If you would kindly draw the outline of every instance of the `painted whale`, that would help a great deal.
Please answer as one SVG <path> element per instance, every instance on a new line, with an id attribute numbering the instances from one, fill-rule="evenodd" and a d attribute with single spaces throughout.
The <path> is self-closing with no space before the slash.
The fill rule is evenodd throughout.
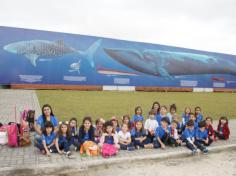
<path id="1" fill-rule="evenodd" d="M 126 66 L 139 72 L 151 75 L 165 77 L 171 79 L 176 75 L 183 75 L 206 74 L 227 74 L 236 75 L 236 56 L 233 60 L 225 59 L 213 56 L 207 55 L 190 53 L 182 52 L 175 52 L 160 50 L 152 50 L 146 49 L 141 52 L 137 50 L 133 49 L 111 48 L 104 48 L 104 51 L 113 59 Z"/>
<path id="2" fill-rule="evenodd" d="M 101 44 L 101 40 L 100 39 L 96 41 L 85 51 L 81 51 L 65 45 L 63 41 L 62 40 L 56 41 L 41 40 L 37 40 L 21 41 L 8 44 L 3 47 L 4 50 L 14 54 L 23 55 L 27 58 L 34 67 L 36 67 L 37 59 L 41 57 L 45 59 L 45 58 L 52 59 L 64 56 L 68 54 L 74 54 L 79 55 L 79 57 L 85 58 L 89 60 L 91 67 L 93 67 L 93 69 L 95 65 L 94 62 L 94 57 L 93 59 L 94 54 L 100 45 Z"/>

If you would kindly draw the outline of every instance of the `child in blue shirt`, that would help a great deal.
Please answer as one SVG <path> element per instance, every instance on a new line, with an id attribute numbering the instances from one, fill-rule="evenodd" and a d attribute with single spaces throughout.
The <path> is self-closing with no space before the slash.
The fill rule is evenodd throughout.
<path id="1" fill-rule="evenodd" d="M 72 137 L 70 133 L 69 126 L 67 123 L 63 122 L 62 121 L 59 127 L 58 136 L 57 136 L 55 144 L 56 148 L 56 152 L 58 152 L 60 154 L 64 154 L 69 158 L 73 158 L 73 157 L 70 150 L 70 146 L 73 142 Z"/>
<path id="2" fill-rule="evenodd" d="M 144 119 L 142 115 L 142 108 L 139 106 L 138 105 L 135 109 L 135 116 L 134 114 L 132 120 L 134 124 L 135 122 L 139 121 L 144 121 Z"/>
<path id="3" fill-rule="evenodd" d="M 51 153 L 54 151 L 52 150 L 55 146 L 55 142 L 56 134 L 54 132 L 54 127 L 52 123 L 53 122 L 47 121 L 45 124 L 45 128 L 44 128 L 42 136 L 42 140 L 41 141 L 37 141 L 36 139 L 35 144 L 35 145 L 42 153 L 47 155 L 49 157 L 51 156 L 50 152 Z"/>
<path id="4" fill-rule="evenodd" d="M 155 137 L 153 141 L 154 148 L 160 148 L 165 149 L 165 145 L 167 144 L 170 134 L 170 128 L 168 127 L 169 123 L 169 121 L 168 117 L 163 117 L 161 120 L 161 126 L 157 127 L 155 133 Z"/>
<path id="5" fill-rule="evenodd" d="M 183 133 L 182 137 L 184 141 L 185 142 L 186 142 L 187 149 L 188 147 L 192 152 L 194 155 L 197 151 L 197 147 L 198 148 L 205 154 L 209 153 L 208 152 L 208 150 L 200 143 L 199 142 L 196 137 L 196 131 L 198 130 L 195 130 L 194 125 L 194 124 L 193 120 L 190 120 L 187 124 L 185 131 Z"/>
<path id="6" fill-rule="evenodd" d="M 194 121 L 193 120 L 189 120 L 186 125 L 185 129 L 182 134 L 182 138 L 183 142 L 187 143 L 186 144 L 186 147 L 190 149 L 194 155 L 197 151 L 197 146 L 194 144 L 195 136 Z"/>
<path id="7" fill-rule="evenodd" d="M 199 123 L 199 122 L 204 120 L 203 115 L 201 113 L 201 109 L 198 105 L 196 108 L 195 106 L 195 112 L 196 122 Z"/>
<path id="8" fill-rule="evenodd" d="M 76 152 L 79 148 L 80 147 L 78 142 L 78 138 L 77 119 L 74 117 L 70 119 L 69 123 L 69 127 L 70 135 L 72 139 L 71 139 L 72 141 L 73 146 L 74 144 L 75 150 Z"/>
<path id="9" fill-rule="evenodd" d="M 203 144 L 205 146 L 209 146 L 213 141 L 212 139 L 208 137 L 208 130 L 206 128 L 206 123 L 205 121 L 201 121 L 200 123 L 199 121 L 197 132 L 196 130 L 195 143 L 198 142 L 199 144 Z"/>

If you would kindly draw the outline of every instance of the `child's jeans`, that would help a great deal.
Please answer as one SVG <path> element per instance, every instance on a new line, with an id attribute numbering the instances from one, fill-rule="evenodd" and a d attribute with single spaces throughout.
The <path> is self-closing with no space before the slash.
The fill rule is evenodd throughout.
<path id="1" fill-rule="evenodd" d="M 133 147 L 133 143 L 127 144 L 123 144 L 119 143 L 121 151 L 122 150 L 127 150 L 128 147 Z"/>
<path id="2" fill-rule="evenodd" d="M 135 147 L 138 146 L 144 148 L 144 144 L 145 145 L 149 143 L 148 141 L 150 140 L 145 139 L 144 141 L 140 142 L 140 140 L 135 140 L 134 138 L 133 143 Z"/>
<path id="3" fill-rule="evenodd" d="M 36 146 L 40 151 L 44 150 L 45 152 L 45 149 L 42 143 L 40 142 L 35 142 L 34 146 L 35 144 L 35 148 Z M 49 150 L 51 152 L 55 153 L 55 145 L 54 145 L 50 147 Z M 50 144 L 49 143 L 49 145 L 50 145 Z M 48 145 L 47 144 L 47 146 L 48 146 Z"/>
<path id="4" fill-rule="evenodd" d="M 186 143 L 186 147 L 191 150 L 191 151 L 196 150 L 196 149 L 192 143 L 191 143 L 186 139 L 183 141 Z"/>
<path id="5" fill-rule="evenodd" d="M 199 140 L 197 141 L 205 146 L 210 146 L 213 141 L 211 138 L 208 138 L 208 143 L 203 142 L 205 141 Z"/>
<path id="6" fill-rule="evenodd" d="M 171 146 L 175 146 L 176 147 L 181 145 L 179 144 L 178 144 L 176 139 L 172 137 L 169 137 L 168 140 L 168 144 Z"/>
<path id="7" fill-rule="evenodd" d="M 157 139 L 157 138 L 156 136 L 153 140 L 153 144 L 154 148 L 160 148 L 161 146 L 161 145 Z M 161 139 L 162 142 L 166 145 L 168 141 L 169 136 L 166 132 L 163 137 Z"/>
<path id="8" fill-rule="evenodd" d="M 198 148 L 202 151 L 203 151 L 207 148 L 206 147 L 205 148 L 202 142 L 203 141 L 197 140 L 195 140 L 194 143 L 197 147 Z"/>

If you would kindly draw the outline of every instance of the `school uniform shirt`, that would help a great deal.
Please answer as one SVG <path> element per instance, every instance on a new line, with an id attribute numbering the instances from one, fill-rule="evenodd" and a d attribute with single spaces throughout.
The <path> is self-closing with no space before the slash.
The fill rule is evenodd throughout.
<path id="1" fill-rule="evenodd" d="M 134 138 L 145 137 L 146 135 L 146 133 L 144 129 L 142 129 L 142 130 L 138 132 L 134 127 L 131 131 L 131 137 Z"/>
<path id="2" fill-rule="evenodd" d="M 156 119 L 148 119 L 145 121 L 144 128 L 145 129 L 146 129 L 150 131 L 151 130 L 155 131 L 156 129 L 159 125 Z"/>
<path id="3" fill-rule="evenodd" d="M 208 130 L 206 129 L 202 132 L 199 127 L 196 131 L 195 136 L 196 139 L 199 140 L 206 140 L 208 136 Z"/>
<path id="4" fill-rule="evenodd" d="M 70 133 L 72 137 L 74 137 L 78 134 L 76 134 L 76 129 L 77 128 L 73 127 L 71 128 L 70 129 Z"/>
<path id="5" fill-rule="evenodd" d="M 139 121 L 143 121 L 144 119 L 142 115 L 133 115 L 132 121 L 135 122 Z"/>
<path id="6" fill-rule="evenodd" d="M 191 130 L 189 128 L 185 128 L 184 132 L 182 134 L 182 138 L 185 140 L 187 140 L 191 143 L 193 143 L 193 141 L 195 137 L 195 129 Z"/>
<path id="7" fill-rule="evenodd" d="M 164 117 L 166 117 L 166 115 L 162 116 L 163 115 L 160 114 L 156 115 L 156 119 L 158 123 L 159 126 L 161 126 L 161 119 Z M 170 125 L 170 120 L 169 123 Z M 169 121 L 169 118 L 168 119 Z"/>
<path id="8" fill-rule="evenodd" d="M 163 138 L 166 132 L 164 128 L 162 126 L 158 126 L 160 127 L 156 128 L 155 135 L 155 137 L 159 137 L 160 139 Z M 167 128 L 168 132 L 170 132 L 170 128 L 168 126 Z"/>
<path id="9" fill-rule="evenodd" d="M 189 120 L 190 116 L 189 114 L 185 115 L 187 114 L 182 114 L 182 120 L 183 126 L 185 126 Z"/>
<path id="10" fill-rule="evenodd" d="M 49 145 L 55 140 L 56 136 L 56 135 L 53 131 L 49 136 L 44 134 L 42 136 L 42 142 L 44 140 L 46 143 L 46 145 Z"/>
<path id="11" fill-rule="evenodd" d="M 130 132 L 122 133 L 124 132 L 120 131 L 118 133 L 118 137 L 125 140 L 129 139 L 131 136 Z"/>
<path id="12" fill-rule="evenodd" d="M 197 130 L 198 128 L 198 122 L 195 121 L 194 124 L 194 129 Z"/>
<path id="13" fill-rule="evenodd" d="M 203 120 L 203 115 L 202 114 L 198 114 L 196 118 L 196 122 L 198 123 Z"/>
<path id="14" fill-rule="evenodd" d="M 44 117 L 42 115 L 38 117 L 36 124 L 39 125 L 40 125 L 41 129 L 44 129 L 45 125 Z M 53 126 L 56 127 L 58 126 L 58 121 L 56 117 L 54 116 L 50 116 L 50 122 L 52 122 Z"/>
<path id="15" fill-rule="evenodd" d="M 89 140 L 90 139 L 89 132 L 85 133 L 84 137 L 82 139 L 82 143 Z"/>

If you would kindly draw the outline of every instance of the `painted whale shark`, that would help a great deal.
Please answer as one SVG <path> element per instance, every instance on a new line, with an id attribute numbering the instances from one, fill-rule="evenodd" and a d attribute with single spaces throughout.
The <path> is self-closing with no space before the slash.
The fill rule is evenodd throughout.
<path id="1" fill-rule="evenodd" d="M 101 43 L 101 39 L 100 39 L 96 41 L 85 51 L 83 51 L 77 50 L 64 44 L 63 40 L 55 41 L 41 40 L 37 40 L 21 41 L 8 44 L 3 47 L 4 50 L 14 54 L 23 55 L 27 58 L 34 67 L 36 67 L 36 62 L 38 58 L 44 58 L 52 59 L 64 56 L 70 54 L 74 54 L 79 55 L 79 57 L 85 58 L 89 61 L 92 68 L 94 68 L 95 64 L 94 63 L 94 54 L 100 45 Z"/>
<path id="2" fill-rule="evenodd" d="M 104 48 L 104 51 L 113 59 L 126 66 L 139 72 L 151 75 L 157 76 L 161 76 L 169 79 L 173 79 L 173 76 L 178 75 L 183 75 L 206 74 L 227 74 L 236 75 L 236 56 L 234 61 L 208 55 L 198 54 L 183 52 L 175 52 L 160 50 L 151 50 L 147 49 L 142 51 L 140 51 L 133 49 L 111 48 Z"/>

